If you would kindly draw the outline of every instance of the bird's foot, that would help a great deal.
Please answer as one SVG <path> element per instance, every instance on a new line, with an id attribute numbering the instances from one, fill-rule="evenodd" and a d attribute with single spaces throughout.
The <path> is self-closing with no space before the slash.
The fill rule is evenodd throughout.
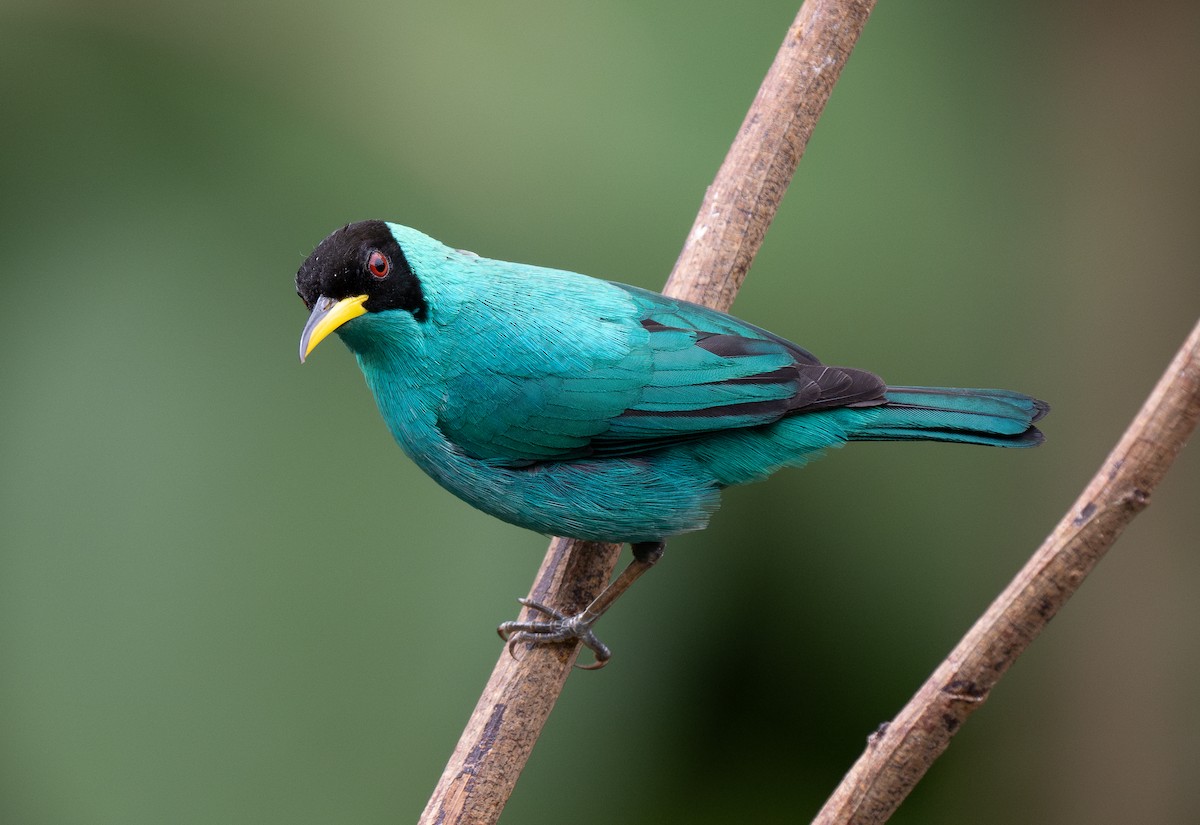
<path id="1" fill-rule="evenodd" d="M 573 616 L 568 616 L 557 610 L 534 600 L 521 598 L 519 602 L 524 606 L 550 617 L 548 620 L 519 621 L 507 621 L 498 626 L 497 631 L 501 638 L 506 641 L 509 653 L 515 657 L 515 646 L 521 643 L 544 644 L 578 641 L 593 652 L 594 660 L 591 664 L 574 666 L 581 669 L 594 670 L 604 667 L 611 657 L 611 650 L 597 638 L 590 627 L 599 616 L 586 610 Z"/>

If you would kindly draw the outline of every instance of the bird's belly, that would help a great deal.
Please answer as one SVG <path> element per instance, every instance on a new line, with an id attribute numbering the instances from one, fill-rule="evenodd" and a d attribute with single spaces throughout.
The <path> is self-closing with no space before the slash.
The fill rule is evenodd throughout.
<path id="1" fill-rule="evenodd" d="M 436 426 L 437 382 L 420 382 L 405 375 L 400 364 L 364 365 L 364 370 L 383 416 L 397 442 L 420 468 L 452 494 L 481 510 L 504 521 L 545 534 L 608 542 L 658 541 L 675 534 L 704 528 L 719 504 L 720 483 L 689 449 L 669 449 L 634 457 L 547 462 L 516 468 L 470 457 Z"/>
<path id="2" fill-rule="evenodd" d="M 703 528 L 719 503 L 719 487 L 686 456 L 663 453 L 637 458 L 589 460 L 545 463 L 522 468 L 506 468 L 473 459 L 451 448 L 435 456 L 408 451 L 419 466 L 446 489 L 473 506 L 507 522 L 542 533 L 596 541 L 619 542 L 657 541 L 674 534 Z"/>

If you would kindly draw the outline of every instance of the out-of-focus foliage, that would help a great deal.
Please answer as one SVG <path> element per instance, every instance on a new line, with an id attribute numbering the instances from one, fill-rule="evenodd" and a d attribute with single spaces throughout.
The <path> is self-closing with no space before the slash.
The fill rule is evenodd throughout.
<path id="1" fill-rule="evenodd" d="M 514 614 L 545 541 L 469 510 L 421 475 L 391 443 L 348 352 L 333 342 L 300 368 L 294 349 L 305 316 L 290 279 L 307 252 L 333 227 L 365 217 L 391 218 L 490 256 L 554 265 L 655 288 L 665 279 L 701 198 L 796 8 L 785 2 L 218 3 L 10 1 L 0 11 L 0 815 L 5 824 L 411 822 L 423 805 L 500 647 L 490 627 Z M 673 542 L 665 561 L 600 627 L 617 654 L 609 670 L 572 677 L 504 821 L 595 823 L 802 821 L 818 806 L 878 724 L 894 713 L 1073 500 L 1160 373 L 1200 310 L 1199 10 L 1184 3 L 906 3 L 880 3 L 831 101 L 736 310 L 834 362 L 870 368 L 899 383 L 1006 386 L 1052 401 L 1045 448 L 1025 453 L 934 445 L 855 445 L 805 470 L 732 492 L 710 531 Z M 1200 463 L 1186 452 L 1148 511 L 962 734 L 895 822 L 1192 822 L 1199 815 L 1200 653 Z"/>

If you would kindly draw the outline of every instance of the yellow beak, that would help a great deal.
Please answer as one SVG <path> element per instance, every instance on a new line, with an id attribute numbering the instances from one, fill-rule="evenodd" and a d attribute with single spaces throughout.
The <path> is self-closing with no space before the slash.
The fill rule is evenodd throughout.
<path id="1" fill-rule="evenodd" d="M 343 324 L 350 320 L 366 313 L 362 305 L 369 297 L 365 294 L 342 299 L 338 301 L 324 296 L 318 298 L 301 335 L 299 350 L 300 360 L 302 364 L 312 350 L 325 338 Z"/>

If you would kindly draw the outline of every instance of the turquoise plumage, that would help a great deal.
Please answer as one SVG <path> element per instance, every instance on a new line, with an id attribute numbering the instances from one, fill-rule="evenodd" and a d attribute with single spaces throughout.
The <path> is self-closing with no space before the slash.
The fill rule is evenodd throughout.
<path id="1" fill-rule="evenodd" d="M 823 366 L 809 351 L 727 314 L 635 288 L 558 270 L 498 261 L 455 250 L 415 230 L 392 223 L 370 221 L 348 226 L 323 241 L 299 270 L 296 288 L 312 313 L 301 342 L 301 359 L 332 330 L 352 349 L 395 440 L 424 471 L 459 498 L 505 521 L 540 532 L 600 541 L 646 544 L 705 526 L 724 487 L 759 480 L 786 466 L 798 466 L 830 447 L 857 440 L 929 440 L 1021 447 L 1039 444 L 1042 435 L 1032 425 L 1049 407 L 1028 396 L 1002 390 L 889 387 L 869 371 Z"/>

